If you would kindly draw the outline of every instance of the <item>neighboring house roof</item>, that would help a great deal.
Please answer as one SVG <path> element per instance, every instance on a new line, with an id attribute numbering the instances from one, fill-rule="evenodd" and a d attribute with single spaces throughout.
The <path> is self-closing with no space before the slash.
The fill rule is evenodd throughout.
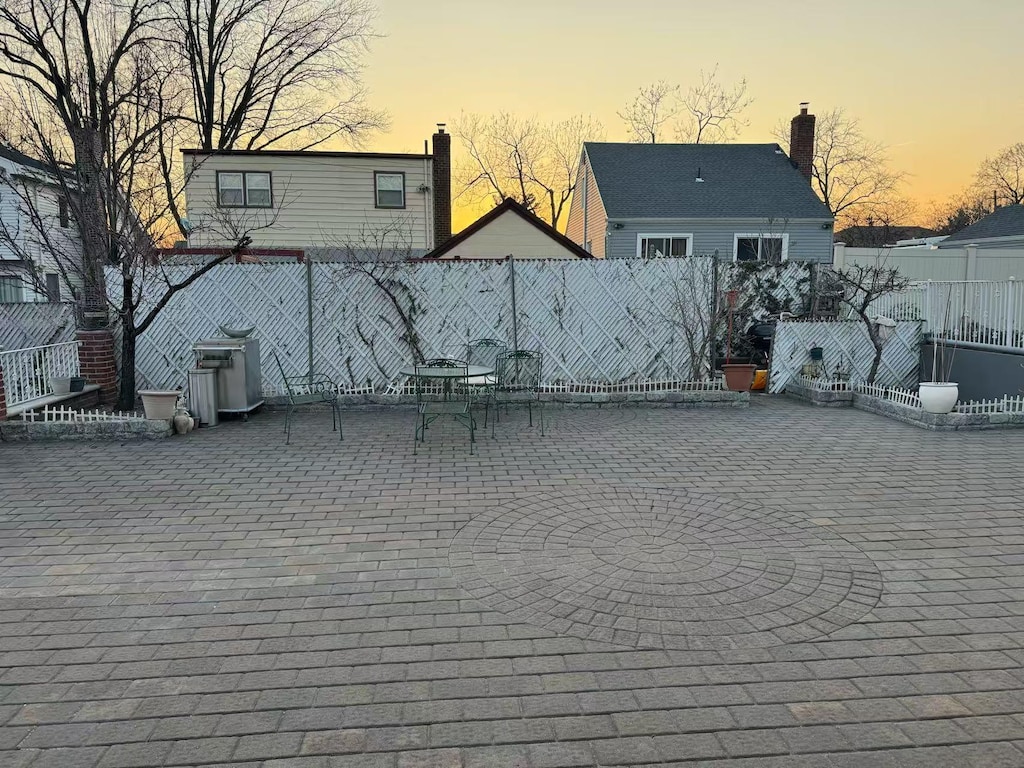
<path id="1" fill-rule="evenodd" d="M 646 144 L 589 142 L 584 145 L 608 218 L 770 218 L 779 219 L 794 218 L 833 219 L 832 214 L 814 193 L 806 179 L 777 144 Z M 704 182 L 697 182 L 698 170 Z"/>
<path id="2" fill-rule="evenodd" d="M 51 172 L 50 166 L 43 162 L 27 155 L 5 144 L 0 144 L 0 157 L 21 165 L 45 172 Z"/>
<path id="3" fill-rule="evenodd" d="M 314 158 L 371 158 L 394 159 L 431 159 L 433 154 L 396 153 L 307 150 L 279 150 L 273 149 L 251 150 L 208 150 L 193 148 L 184 148 L 179 151 L 184 155 L 251 156 L 255 157 L 264 156 Z"/>
<path id="4" fill-rule="evenodd" d="M 939 235 L 938 231 L 924 227 L 909 225 L 879 225 L 851 226 L 835 233 L 834 238 L 835 242 L 841 242 L 850 247 L 869 247 L 894 244 L 900 240 L 920 239 Z"/>
<path id="5" fill-rule="evenodd" d="M 1024 236 L 1024 205 L 1017 204 L 1002 207 L 971 225 L 951 235 L 944 241 L 943 245 L 951 243 L 966 243 L 992 238 L 1015 237 Z"/>
<path id="6" fill-rule="evenodd" d="M 532 213 L 522 205 L 508 197 L 500 204 L 444 243 L 428 253 L 422 258 L 439 258 L 456 248 L 504 214 L 511 213 L 520 217 L 562 247 L 580 258 L 594 258 L 591 254 Z"/>

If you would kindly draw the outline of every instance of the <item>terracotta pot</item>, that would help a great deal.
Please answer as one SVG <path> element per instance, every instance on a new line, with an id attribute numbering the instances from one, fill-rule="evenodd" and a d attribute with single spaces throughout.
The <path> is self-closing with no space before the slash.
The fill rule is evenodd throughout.
<path id="1" fill-rule="evenodd" d="M 756 367 L 754 364 L 724 364 L 722 368 L 724 375 L 727 389 L 734 391 L 750 391 L 754 378 Z"/>
<path id="2" fill-rule="evenodd" d="M 922 382 L 919 386 L 919 395 L 923 412 L 939 414 L 948 414 L 953 410 L 958 400 L 958 384 L 946 382 Z"/>

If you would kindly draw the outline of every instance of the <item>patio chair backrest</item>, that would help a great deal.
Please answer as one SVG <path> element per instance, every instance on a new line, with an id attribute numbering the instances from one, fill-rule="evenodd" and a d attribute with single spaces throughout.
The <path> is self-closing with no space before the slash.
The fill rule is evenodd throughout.
<path id="1" fill-rule="evenodd" d="M 542 367 L 542 355 L 539 351 L 527 350 L 515 350 L 504 353 L 498 360 L 498 388 L 508 390 L 521 390 L 536 391 L 540 387 Z"/>
<path id="2" fill-rule="evenodd" d="M 296 377 L 290 377 L 286 375 L 279 357 L 276 351 L 272 351 L 272 355 L 274 359 L 285 389 L 285 393 L 289 400 L 295 400 L 295 391 L 292 386 L 292 380 Z"/>
<path id="3" fill-rule="evenodd" d="M 470 365 L 476 365 L 497 368 L 497 362 L 499 357 L 507 352 L 507 345 L 501 340 L 489 338 L 482 338 L 468 342 L 466 349 L 466 362 Z"/>

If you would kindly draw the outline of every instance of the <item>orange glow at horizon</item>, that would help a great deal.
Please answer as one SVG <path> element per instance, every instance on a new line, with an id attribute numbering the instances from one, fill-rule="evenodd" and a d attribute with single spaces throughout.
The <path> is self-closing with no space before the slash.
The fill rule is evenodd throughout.
<path id="1" fill-rule="evenodd" d="M 660 80 L 686 85 L 717 63 L 721 82 L 728 84 L 745 77 L 754 100 L 739 142 L 769 142 L 774 125 L 795 115 L 800 101 L 810 101 L 812 113 L 839 107 L 860 120 L 865 135 L 890 145 L 891 167 L 908 174 L 903 193 L 918 204 L 917 224 L 928 220 L 931 206 L 966 188 L 983 158 L 1024 138 L 1024 100 L 1016 83 L 1024 4 L 1016 0 L 901 2 L 866 0 L 844 7 L 804 0 L 734 0 L 727 4 L 634 0 L 627 8 L 609 0 L 522 0 L 515 4 L 466 0 L 379 0 L 378 30 L 385 36 L 373 43 L 365 75 L 372 106 L 390 111 L 393 130 L 367 140 L 367 150 L 420 152 L 437 122 L 453 123 L 461 112 L 492 113 L 502 110 L 553 120 L 584 112 L 603 121 L 609 141 L 626 140 L 617 114 L 641 86 Z M 454 231 L 458 231 L 482 212 L 454 201 Z M 458 162 L 458 140 L 452 146 Z"/>

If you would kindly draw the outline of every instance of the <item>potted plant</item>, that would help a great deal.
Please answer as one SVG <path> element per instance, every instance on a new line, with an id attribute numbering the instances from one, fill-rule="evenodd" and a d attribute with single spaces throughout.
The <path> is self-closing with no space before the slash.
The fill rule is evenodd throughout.
<path id="1" fill-rule="evenodd" d="M 756 368 L 756 364 L 733 362 L 734 341 L 733 337 L 734 317 L 739 291 L 735 290 L 725 291 L 728 311 L 726 358 L 722 368 L 727 389 L 734 391 L 750 391 L 753 384 Z"/>
<path id="2" fill-rule="evenodd" d="M 142 399 L 146 419 L 168 421 L 173 418 L 180 391 L 139 390 L 139 394 Z"/>
<path id="3" fill-rule="evenodd" d="M 959 395 L 958 384 L 949 381 L 955 349 L 955 344 L 951 350 L 945 336 L 950 310 L 952 286 L 949 286 L 943 320 L 943 325 L 938 335 L 932 334 L 933 339 L 931 380 L 919 384 L 919 394 L 922 410 L 929 413 L 940 414 L 949 414 L 956 405 Z"/>
<path id="4" fill-rule="evenodd" d="M 82 392 L 88 381 L 83 376 L 72 376 L 70 379 L 70 392 Z"/>

